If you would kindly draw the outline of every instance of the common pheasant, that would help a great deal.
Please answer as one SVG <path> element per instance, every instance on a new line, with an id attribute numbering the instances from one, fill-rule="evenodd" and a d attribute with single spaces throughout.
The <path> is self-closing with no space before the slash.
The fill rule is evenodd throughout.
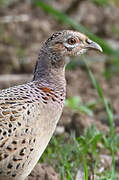
<path id="1" fill-rule="evenodd" d="M 65 57 L 70 56 L 76 56 L 81 54 L 85 52 L 89 49 L 94 49 L 102 51 L 102 48 L 96 43 L 92 41 L 86 36 L 78 32 L 67 30 L 54 33 L 43 45 L 40 51 L 39 57 L 35 67 L 34 76 L 32 81 L 26 84 L 16 86 L 6 89 L 0 91 L 0 180 L 23 180 L 27 177 L 34 167 L 45 149 L 55 129 L 57 123 L 61 115 L 63 109 L 65 97 L 66 88 L 65 77 L 65 69 L 66 61 Z"/>

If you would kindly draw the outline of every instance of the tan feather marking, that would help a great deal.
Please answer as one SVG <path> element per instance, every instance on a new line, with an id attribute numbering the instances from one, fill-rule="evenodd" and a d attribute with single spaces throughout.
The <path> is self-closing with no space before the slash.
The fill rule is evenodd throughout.
<path id="1" fill-rule="evenodd" d="M 0 114 L 0 118 L 4 118 L 5 117 Z"/>
<path id="2" fill-rule="evenodd" d="M 12 112 L 13 114 L 17 114 L 18 112 L 14 110 Z"/>
<path id="3" fill-rule="evenodd" d="M 21 108 L 19 109 L 18 110 L 18 111 L 22 111 L 22 108 Z"/>
<path id="4" fill-rule="evenodd" d="M 1 103 L 0 106 L 6 106 L 5 103 Z"/>
<path id="5" fill-rule="evenodd" d="M 40 88 L 43 92 L 47 93 L 51 93 L 51 89 L 46 87 L 42 87 Z"/>
<path id="6" fill-rule="evenodd" d="M 0 107 L 3 109 L 7 109 L 8 108 L 3 102 L 3 105 L 2 103 Z"/>
<path id="7" fill-rule="evenodd" d="M 54 92 L 50 89 L 46 87 L 42 87 L 40 88 L 45 94 L 46 92 L 46 94 L 48 97 L 46 97 L 43 97 L 44 100 L 49 100 L 49 98 L 47 98 L 50 97 L 50 99 L 51 97 L 53 101 L 56 101 L 57 95 L 56 97 L 55 93 L 52 93 Z"/>
<path id="8" fill-rule="evenodd" d="M 2 153 L 0 153 L 0 160 L 1 162 L 4 158 L 4 154 Z"/>
<path id="9" fill-rule="evenodd" d="M 20 117 L 20 115 L 18 114 L 16 115 L 14 116 L 16 117 Z"/>
<path id="10" fill-rule="evenodd" d="M 6 142 L 7 142 L 8 138 L 5 139 L 5 141 L 4 139 L 0 145 L 0 147 L 3 147 Z"/>
<path id="11" fill-rule="evenodd" d="M 10 116 L 10 121 L 16 121 L 16 119 L 12 116 Z"/>
<path id="12" fill-rule="evenodd" d="M 45 95 L 49 94 L 48 95 L 48 97 L 44 97 L 41 97 L 45 100 L 49 100 L 49 98 L 47 98 L 49 97 L 53 99 L 51 100 L 56 101 L 56 97 L 54 93 L 53 94 L 52 90 L 46 87 L 41 87 L 43 88 L 39 88 L 45 93 L 47 94 Z"/>
<path id="13" fill-rule="evenodd" d="M 66 48 L 62 45 L 64 44 L 58 43 L 54 45 L 53 48 L 54 51 L 64 51 L 65 49 Z"/>
<path id="14" fill-rule="evenodd" d="M 3 111 L 3 113 L 2 111 L 3 115 L 7 115 L 11 113 L 8 111 Z"/>

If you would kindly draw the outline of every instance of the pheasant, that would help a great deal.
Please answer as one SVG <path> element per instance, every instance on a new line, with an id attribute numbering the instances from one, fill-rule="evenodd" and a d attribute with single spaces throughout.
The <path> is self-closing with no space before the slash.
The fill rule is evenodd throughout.
<path id="1" fill-rule="evenodd" d="M 46 147 L 49 141 L 52 136 L 63 109 L 65 98 L 66 89 L 65 74 L 66 58 L 64 57 L 71 56 L 76 56 L 82 54 L 90 49 L 94 49 L 102 51 L 102 48 L 96 43 L 92 41 L 85 35 L 79 32 L 68 30 L 58 32 L 54 33 L 43 45 L 40 52 L 35 68 L 33 80 L 29 83 L 8 88 L 0 91 L 0 180 L 24 180 L 30 173 L 36 164 Z"/>

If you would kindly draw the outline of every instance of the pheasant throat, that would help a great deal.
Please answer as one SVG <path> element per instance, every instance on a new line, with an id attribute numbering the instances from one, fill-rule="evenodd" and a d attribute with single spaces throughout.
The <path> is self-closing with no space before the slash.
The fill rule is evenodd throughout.
<path id="1" fill-rule="evenodd" d="M 54 52 L 49 52 L 41 51 L 40 56 L 39 54 L 38 60 L 35 67 L 33 80 L 43 80 L 41 79 L 47 80 L 47 82 L 51 80 L 52 83 L 52 80 L 56 80 L 54 81 L 58 82 L 62 80 L 64 80 L 65 76 L 65 58 L 63 57 L 59 54 L 53 51 Z"/>

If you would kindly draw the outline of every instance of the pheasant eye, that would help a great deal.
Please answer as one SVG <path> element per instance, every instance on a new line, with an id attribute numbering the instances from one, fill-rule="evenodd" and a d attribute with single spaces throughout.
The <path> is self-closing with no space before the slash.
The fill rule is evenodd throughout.
<path id="1" fill-rule="evenodd" d="M 69 38 L 68 40 L 68 44 L 73 45 L 78 42 L 76 40 L 75 38 Z"/>

